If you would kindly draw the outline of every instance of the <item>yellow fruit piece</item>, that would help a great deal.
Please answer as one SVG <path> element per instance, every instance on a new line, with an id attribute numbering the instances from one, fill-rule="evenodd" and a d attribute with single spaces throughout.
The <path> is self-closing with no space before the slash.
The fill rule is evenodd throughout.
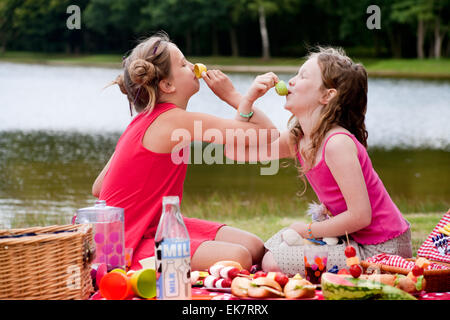
<path id="1" fill-rule="evenodd" d="M 360 262 L 359 258 L 356 256 L 348 258 L 347 258 L 346 262 L 348 267 L 353 266 L 351 265 L 359 264 Z"/>
<path id="2" fill-rule="evenodd" d="M 441 228 L 440 227 L 439 232 L 442 232 L 440 233 L 444 234 L 448 236 L 450 236 L 450 231 L 445 230 L 447 229 Z"/>
<path id="3" fill-rule="evenodd" d="M 431 264 L 429 260 L 425 258 L 421 257 L 419 257 L 418 259 L 417 257 L 415 264 L 420 267 L 424 269 L 425 271 L 430 264 Z"/>
<path id="4" fill-rule="evenodd" d="M 199 271 L 199 278 L 206 278 L 209 274 L 207 271 Z"/>
<path id="5" fill-rule="evenodd" d="M 298 273 L 292 278 L 295 279 L 302 280 L 303 279 L 301 275 Z"/>
<path id="6" fill-rule="evenodd" d="M 206 66 L 205 65 L 200 63 L 196 63 L 194 66 L 194 72 L 197 78 L 201 78 L 203 76 L 201 75 L 203 71 L 206 72 L 207 70 Z"/>

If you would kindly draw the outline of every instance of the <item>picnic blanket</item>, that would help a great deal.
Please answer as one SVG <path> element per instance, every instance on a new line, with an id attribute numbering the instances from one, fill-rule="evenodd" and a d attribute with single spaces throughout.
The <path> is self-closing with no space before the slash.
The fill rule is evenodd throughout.
<path id="1" fill-rule="evenodd" d="M 415 261 L 409 261 L 400 256 L 381 253 L 365 260 L 370 263 L 381 264 L 389 266 L 407 269 L 412 269 L 415 265 Z M 431 262 L 427 270 L 441 270 L 448 269 L 448 267 L 444 265 L 432 262 Z"/>
<path id="2" fill-rule="evenodd" d="M 243 300 L 235 296 L 230 293 L 219 292 L 207 289 L 203 287 L 192 287 L 192 300 Z M 425 292 L 418 295 L 418 300 L 450 300 L 450 292 Z M 305 300 L 324 300 L 321 290 L 316 290 L 316 296 L 311 299 L 302 299 Z M 101 295 L 99 291 L 97 291 L 91 296 L 90 300 L 105 300 Z M 127 300 L 145 300 L 138 297 L 132 297 Z M 258 300 L 249 298 L 246 300 Z M 279 299 L 274 300 L 287 300 L 285 299 Z M 152 300 L 157 300 L 153 298 Z"/>
<path id="3" fill-rule="evenodd" d="M 417 255 L 423 257 L 433 260 L 448 263 L 450 263 L 450 254 L 446 254 L 442 252 L 439 252 L 438 248 L 435 245 L 433 239 L 437 237 L 437 236 L 441 236 L 441 232 L 439 230 L 450 223 L 450 209 L 443 217 L 427 238 L 418 250 Z"/>

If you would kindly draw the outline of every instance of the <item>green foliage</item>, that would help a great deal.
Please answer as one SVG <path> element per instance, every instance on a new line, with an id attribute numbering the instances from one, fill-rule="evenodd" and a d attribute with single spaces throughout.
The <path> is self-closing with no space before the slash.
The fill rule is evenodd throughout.
<path id="1" fill-rule="evenodd" d="M 261 56 L 261 36 L 259 31 L 258 8 L 264 8 L 269 36 L 271 54 L 275 56 L 300 56 L 306 53 L 308 46 L 319 44 L 362 48 L 371 57 L 395 55 L 399 57 L 416 57 L 416 22 L 419 18 L 431 24 L 439 20 L 443 36 L 442 56 L 450 55 L 448 31 L 450 4 L 449 0 L 362 0 L 358 1 L 336 0 L 156 0 L 0 0 L 0 50 L 23 50 L 49 52 L 108 52 L 123 53 L 131 49 L 138 39 L 148 36 L 158 30 L 165 30 L 178 45 L 189 54 L 200 55 L 226 55 Z M 82 18 L 82 30 L 67 30 L 66 25 L 66 7 L 72 4 L 80 5 Z M 367 30 L 367 7 L 374 4 L 381 8 L 381 30 Z M 434 36 L 430 29 L 424 49 L 427 53 L 434 44 Z"/>
<path id="2" fill-rule="evenodd" d="M 402 23 L 412 22 L 416 22 L 418 18 L 420 18 L 425 21 L 429 21 L 433 19 L 435 2 L 437 2 L 433 0 L 400 0 L 395 3 L 392 8 L 391 16 L 392 20 Z"/>

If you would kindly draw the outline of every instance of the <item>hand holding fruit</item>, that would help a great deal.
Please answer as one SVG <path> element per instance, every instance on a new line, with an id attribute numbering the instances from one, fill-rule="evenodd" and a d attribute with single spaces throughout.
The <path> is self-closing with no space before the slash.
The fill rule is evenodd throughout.
<path id="1" fill-rule="evenodd" d="M 264 95 L 269 89 L 275 86 L 275 84 L 279 82 L 279 81 L 278 77 L 272 72 L 270 72 L 265 74 L 257 76 L 252 84 L 245 97 L 248 101 L 252 103 L 260 97 Z"/>
<path id="2" fill-rule="evenodd" d="M 241 95 L 236 90 L 228 76 L 219 70 L 206 70 L 201 72 L 201 75 L 208 86 L 214 93 L 218 97 L 222 100 L 233 106 L 237 106 L 239 99 L 240 101 Z"/>
<path id="3" fill-rule="evenodd" d="M 282 96 L 286 96 L 288 94 L 288 90 L 285 82 L 281 80 L 277 82 L 275 86 L 275 89 L 278 95 Z"/>

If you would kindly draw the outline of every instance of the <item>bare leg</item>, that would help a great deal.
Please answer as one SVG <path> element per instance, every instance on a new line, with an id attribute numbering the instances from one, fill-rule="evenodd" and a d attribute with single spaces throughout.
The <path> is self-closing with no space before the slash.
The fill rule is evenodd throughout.
<path id="1" fill-rule="evenodd" d="M 196 250 L 191 260 L 191 264 L 192 270 L 206 270 L 217 261 L 226 260 L 232 260 L 240 263 L 244 269 L 250 270 L 252 263 L 252 258 L 251 254 L 247 248 L 239 244 L 220 241 L 205 241 Z"/>
<path id="2" fill-rule="evenodd" d="M 228 226 L 224 226 L 219 229 L 215 237 L 215 241 L 220 241 L 227 242 L 244 246 L 250 252 L 252 259 L 252 263 L 255 264 L 260 263 L 263 256 L 265 252 L 264 244 L 262 240 L 257 236 L 249 232 L 232 227 Z"/>
<path id="3" fill-rule="evenodd" d="M 267 251 L 262 260 L 262 270 L 266 272 L 281 272 L 274 258 L 272 253 L 269 251 Z"/>

